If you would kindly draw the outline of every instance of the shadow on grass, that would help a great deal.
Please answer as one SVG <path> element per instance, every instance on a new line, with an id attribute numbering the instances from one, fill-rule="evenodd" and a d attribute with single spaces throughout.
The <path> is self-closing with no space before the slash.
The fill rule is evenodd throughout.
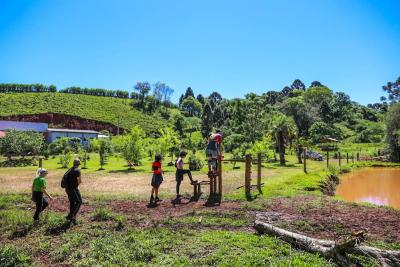
<path id="1" fill-rule="evenodd" d="M 71 226 L 70 222 L 67 221 L 60 224 L 48 227 L 46 230 L 46 234 L 51 235 L 60 235 L 62 233 L 66 232 Z"/>
<path id="2" fill-rule="evenodd" d="M 131 168 L 133 169 L 116 170 L 110 170 L 109 173 L 126 173 L 124 174 L 131 173 L 136 173 L 140 171 L 136 169 Z"/>

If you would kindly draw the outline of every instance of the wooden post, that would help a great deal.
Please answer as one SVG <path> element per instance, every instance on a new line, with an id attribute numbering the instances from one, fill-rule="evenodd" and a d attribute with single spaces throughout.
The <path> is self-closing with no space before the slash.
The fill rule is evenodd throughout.
<path id="1" fill-rule="evenodd" d="M 352 153 L 351 159 L 352 157 L 352 163 L 354 163 L 354 154 Z"/>
<path id="2" fill-rule="evenodd" d="M 222 198 L 222 164 L 221 160 L 218 160 L 218 193 Z"/>
<path id="3" fill-rule="evenodd" d="M 327 167 L 329 167 L 329 151 L 327 151 L 326 159 L 327 161 Z"/>
<path id="4" fill-rule="evenodd" d="M 251 160 L 251 155 L 246 155 L 245 160 L 245 192 L 246 196 L 250 196 L 251 188 L 251 164 L 252 158 Z"/>
<path id="5" fill-rule="evenodd" d="M 210 196 L 213 195 L 214 195 L 214 175 L 211 173 L 209 173 L 210 185 Z"/>
<path id="6" fill-rule="evenodd" d="M 261 170 L 262 158 L 261 153 L 258 153 L 257 158 L 258 156 L 257 165 L 257 186 L 258 190 L 261 190 Z"/>
<path id="7" fill-rule="evenodd" d="M 43 164 L 42 163 L 43 160 L 40 156 L 39 161 L 39 168 L 42 168 Z"/>
<path id="8" fill-rule="evenodd" d="M 342 153 L 338 152 L 339 166 L 340 168 L 341 166 L 341 154 Z"/>
<path id="9" fill-rule="evenodd" d="M 303 167 L 304 173 L 307 173 L 307 166 L 306 162 L 307 148 L 304 148 L 303 153 Z"/>
<path id="10" fill-rule="evenodd" d="M 358 151 L 356 155 L 357 157 L 357 161 L 361 160 L 360 159 L 360 155 Z"/>
<path id="11" fill-rule="evenodd" d="M 194 192 L 193 190 L 193 195 L 194 199 L 196 199 L 197 201 L 198 197 L 198 185 L 196 182 L 194 185 L 193 183 L 193 188 Z"/>
<path id="12" fill-rule="evenodd" d="M 349 163 L 349 156 L 348 152 L 346 152 L 347 164 Z"/>

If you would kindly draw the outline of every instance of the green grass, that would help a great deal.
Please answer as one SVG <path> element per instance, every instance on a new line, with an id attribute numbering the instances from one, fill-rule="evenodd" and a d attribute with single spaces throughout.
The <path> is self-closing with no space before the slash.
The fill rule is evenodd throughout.
<path id="1" fill-rule="evenodd" d="M 46 113 L 57 113 L 75 116 L 83 118 L 109 123 L 116 125 L 118 124 L 118 118 L 120 118 L 119 122 L 121 127 L 130 130 L 133 126 L 138 125 L 147 132 L 156 132 L 167 125 L 166 121 L 160 118 L 156 120 L 151 116 L 144 114 L 139 111 L 132 108 L 132 100 L 126 99 L 120 99 L 108 97 L 102 97 L 83 95 L 56 93 L 15 93 L 11 94 L 0 94 L 0 116 L 23 115 L 30 115 Z"/>

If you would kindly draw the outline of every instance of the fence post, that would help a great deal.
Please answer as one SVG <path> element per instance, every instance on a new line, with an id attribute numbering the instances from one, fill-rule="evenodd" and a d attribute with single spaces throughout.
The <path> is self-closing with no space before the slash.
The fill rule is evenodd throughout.
<path id="1" fill-rule="evenodd" d="M 342 153 L 338 152 L 339 162 L 339 167 L 341 167 L 341 154 Z"/>
<path id="2" fill-rule="evenodd" d="M 252 158 L 251 160 L 251 155 L 246 155 L 245 160 L 245 192 L 246 196 L 250 196 L 251 186 L 251 164 Z"/>
<path id="3" fill-rule="evenodd" d="M 222 161 L 220 160 L 218 160 L 218 193 L 222 198 Z"/>
<path id="4" fill-rule="evenodd" d="M 40 156 L 39 161 L 39 168 L 42 168 L 43 164 L 43 160 Z"/>
<path id="5" fill-rule="evenodd" d="M 327 167 L 329 167 L 329 151 L 327 151 L 326 160 L 327 158 Z"/>
<path id="6" fill-rule="evenodd" d="M 307 166 L 306 162 L 307 148 L 304 148 L 303 153 L 303 167 L 304 173 L 307 173 Z"/>
<path id="7" fill-rule="evenodd" d="M 346 152 L 347 164 L 349 163 L 349 156 L 348 152 Z"/>
<path id="8" fill-rule="evenodd" d="M 257 165 L 257 187 L 260 192 L 261 190 L 261 170 L 262 158 L 261 153 L 258 153 L 257 158 L 258 156 Z"/>
<path id="9" fill-rule="evenodd" d="M 354 163 L 354 154 L 352 153 L 351 159 L 352 157 L 352 163 Z"/>
<path id="10" fill-rule="evenodd" d="M 357 157 L 357 161 L 361 160 L 360 159 L 360 155 L 358 151 L 356 155 Z"/>

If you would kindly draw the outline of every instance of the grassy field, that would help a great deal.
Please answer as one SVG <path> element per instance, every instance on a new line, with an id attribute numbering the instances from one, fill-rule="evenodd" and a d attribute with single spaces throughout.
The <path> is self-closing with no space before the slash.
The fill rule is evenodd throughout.
<path id="1" fill-rule="evenodd" d="M 146 208 L 150 187 L 150 160 L 144 158 L 143 165 L 129 171 L 124 160 L 116 156 L 110 157 L 105 169 L 99 172 L 98 155 L 92 153 L 87 169 L 82 170 L 83 178 L 81 189 L 84 201 L 78 220 L 79 224 L 70 228 L 64 221 L 68 206 L 65 194 L 59 184 L 65 169 L 61 169 L 57 158 L 46 159 L 43 164 L 50 172 L 48 178 L 48 191 L 56 196 L 55 200 L 43 214 L 40 223 L 35 226 L 32 221 L 33 204 L 29 199 L 30 187 L 37 167 L 0 168 L 0 266 L 160 266 L 333 266 L 333 264 L 317 255 L 303 252 L 276 238 L 257 235 L 252 228 L 256 212 L 274 209 L 280 210 L 291 209 L 300 215 L 310 209 L 310 222 L 303 218 L 291 223 L 282 221 L 295 230 L 321 234 L 321 226 L 312 221 L 312 215 L 325 217 L 325 205 L 331 202 L 341 210 L 345 208 L 354 209 L 352 205 L 346 206 L 330 198 L 326 199 L 319 190 L 310 191 L 306 188 L 318 188 L 319 182 L 325 180 L 329 170 L 324 162 L 308 161 L 308 174 L 303 173 L 302 165 L 297 164 L 294 155 L 287 155 L 288 163 L 283 167 L 275 163 L 263 163 L 262 173 L 263 193 L 253 191 L 254 201 L 246 201 L 243 188 L 237 188 L 244 184 L 244 163 L 236 164 L 241 169 L 234 169 L 231 163 L 223 164 L 224 199 L 220 207 L 203 207 L 207 192 L 198 203 L 188 202 L 174 207 L 169 200 L 173 198 L 175 189 L 174 167 L 166 167 L 165 179 L 161 189 L 161 196 L 164 200 L 158 208 Z M 377 234 L 370 243 L 397 248 L 399 243 L 388 243 Z M 206 179 L 206 166 L 200 171 L 193 173 L 196 180 Z M 185 196 L 192 194 L 189 182 L 185 179 L 183 189 Z M 364 258 L 360 259 L 364 266 L 376 266 L 376 262 Z M 388 212 L 383 208 L 379 208 L 376 218 Z M 335 233 L 346 228 L 334 226 L 330 231 Z M 338 218 L 337 226 L 347 218 Z M 391 212 L 392 217 L 400 216 L 398 212 Z M 364 164 L 358 163 L 347 167 L 352 168 Z M 337 166 L 338 162 L 333 160 L 330 165 Z M 256 170 L 254 165 L 252 176 L 256 177 Z M 366 215 L 372 210 L 365 208 Z M 327 225 L 333 224 L 327 220 Z"/>
<path id="2" fill-rule="evenodd" d="M 167 125 L 166 121 L 161 118 L 156 120 L 152 117 L 132 108 L 131 104 L 133 100 L 104 97 L 57 93 L 15 93 L 11 94 L 0 94 L 0 116 L 21 115 L 27 115 L 47 113 L 57 113 L 76 116 L 87 119 L 110 123 L 116 125 L 119 123 L 121 127 L 130 130 L 133 126 L 138 125 L 147 132 L 156 132 Z"/>

